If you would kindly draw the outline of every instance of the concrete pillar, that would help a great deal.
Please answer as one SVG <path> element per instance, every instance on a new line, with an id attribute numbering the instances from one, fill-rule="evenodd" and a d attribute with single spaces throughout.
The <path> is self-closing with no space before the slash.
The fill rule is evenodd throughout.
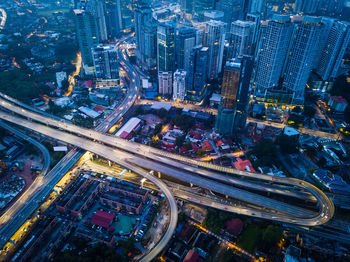
<path id="1" fill-rule="evenodd" d="M 159 171 L 158 173 L 158 177 L 160 180 L 161 176 L 161 173 Z"/>
<path id="2" fill-rule="evenodd" d="M 192 188 L 193 187 L 193 183 L 190 183 L 190 187 Z"/>
<path id="3" fill-rule="evenodd" d="M 228 199 L 229 196 L 227 195 L 224 196 Z"/>
<path id="4" fill-rule="evenodd" d="M 111 168 L 111 162 L 112 161 L 108 160 L 108 164 Z"/>

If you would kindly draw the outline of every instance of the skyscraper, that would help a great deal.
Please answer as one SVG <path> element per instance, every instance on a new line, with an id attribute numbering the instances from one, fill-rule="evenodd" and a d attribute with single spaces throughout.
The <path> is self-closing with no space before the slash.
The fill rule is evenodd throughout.
<path id="1" fill-rule="evenodd" d="M 173 83 L 173 100 L 177 100 L 184 101 L 186 93 L 186 71 L 182 70 L 176 70 L 175 74 L 174 72 Z"/>
<path id="2" fill-rule="evenodd" d="M 250 79 L 253 67 L 253 58 L 249 56 L 242 56 L 226 62 L 222 84 L 221 97 L 221 103 L 219 107 L 216 122 L 216 129 L 224 135 L 232 135 L 234 131 L 239 131 L 245 127 L 246 119 L 248 114 L 249 92 Z"/>
<path id="3" fill-rule="evenodd" d="M 107 29 L 105 17 L 106 11 L 105 4 L 103 1 L 95 0 L 89 0 L 93 3 L 94 7 L 95 13 L 96 22 L 97 20 L 98 32 L 100 41 L 107 41 Z"/>
<path id="4" fill-rule="evenodd" d="M 279 15 L 274 15 L 272 20 L 263 22 L 261 26 L 261 30 L 258 48 L 257 52 L 258 56 L 255 79 L 255 95 L 259 98 L 265 98 L 268 91 L 278 86 L 280 78 L 282 74 L 285 61 L 288 52 L 290 40 L 292 37 L 294 27 L 289 16 Z"/>
<path id="5" fill-rule="evenodd" d="M 237 20 L 238 21 L 232 22 L 230 32 L 230 43 L 229 47 L 228 56 L 230 58 L 234 58 L 240 55 L 250 55 L 252 52 L 252 41 L 254 30 L 255 24 L 254 22 Z"/>
<path id="6" fill-rule="evenodd" d="M 172 89 L 173 85 L 172 78 L 172 73 L 170 72 L 159 72 L 158 75 L 159 93 L 161 95 L 168 96 L 166 95 L 171 95 L 173 90 Z"/>
<path id="7" fill-rule="evenodd" d="M 319 63 L 315 71 L 320 75 L 323 80 L 329 80 L 336 77 L 344 55 L 346 49 L 349 44 L 350 36 L 350 22 L 341 22 L 339 21 L 334 23 L 326 40 L 326 44 L 323 50 L 321 50 L 320 59 Z"/>
<path id="8" fill-rule="evenodd" d="M 302 0 L 296 0 L 295 3 L 294 7 L 294 11 L 295 13 L 299 13 L 312 14 L 316 12 L 320 1 L 318 0 L 306 0 L 308 1 Z"/>
<path id="9" fill-rule="evenodd" d="M 167 23 L 162 23 L 158 25 L 157 32 L 157 62 L 158 72 L 169 72 L 173 73 L 175 69 L 175 25 L 169 22 L 165 22 Z"/>
<path id="10" fill-rule="evenodd" d="M 178 33 L 176 37 L 176 52 L 177 68 L 182 69 L 186 69 L 189 65 L 189 61 L 191 53 L 192 50 L 196 43 L 196 29 L 191 27 L 181 27 L 178 29 Z"/>
<path id="11" fill-rule="evenodd" d="M 150 7 L 143 3 L 139 3 L 135 11 L 135 26 L 136 48 L 135 52 L 136 54 L 137 62 L 143 70 L 148 71 L 152 76 L 152 72 L 155 71 L 156 66 L 157 50 L 157 26 L 156 21 L 152 17 L 152 11 Z"/>
<path id="12" fill-rule="evenodd" d="M 74 11 L 76 23 L 77 35 L 79 46 L 82 56 L 84 70 L 86 74 L 91 74 L 94 72 L 91 68 L 93 65 L 92 53 L 91 51 L 92 47 L 99 43 L 100 41 L 99 27 L 98 26 L 96 16 L 96 11 L 92 2 L 93 1 L 89 2 L 82 1 L 77 4 L 78 9 L 75 9 Z"/>
<path id="13" fill-rule="evenodd" d="M 117 38 L 122 28 L 122 18 L 121 11 L 120 0 L 104 0 L 105 4 L 105 18 L 106 22 L 107 32 L 108 39 L 109 39 L 113 40 Z"/>
<path id="14" fill-rule="evenodd" d="M 206 93 L 207 68 L 206 66 L 208 62 L 209 52 L 209 48 L 207 47 L 198 46 L 192 49 L 189 66 L 185 69 L 187 73 L 186 80 L 186 98 L 189 100 L 198 102 L 202 101 L 202 100 Z"/>
<path id="15" fill-rule="evenodd" d="M 266 8 L 266 0 L 251 0 L 250 3 L 249 9 L 249 13 L 256 13 L 260 14 L 260 15 L 264 13 Z M 310 0 L 306 0 L 308 1 Z"/>
<path id="16" fill-rule="evenodd" d="M 100 44 L 93 47 L 92 51 L 96 78 L 107 79 L 119 79 L 119 74 L 117 56 L 116 50 L 114 46 L 115 45 L 106 45 Z"/>
<path id="17" fill-rule="evenodd" d="M 283 78 L 282 88 L 284 92 L 291 95 L 291 100 L 288 101 L 295 104 L 303 104 L 304 100 L 304 91 L 309 77 L 314 64 L 315 58 L 318 52 L 318 47 L 317 43 L 319 42 L 321 29 L 321 17 L 316 17 L 306 16 L 304 17 L 296 18 L 294 31 L 292 40 L 291 41 L 289 54 L 287 57 Z"/>
<path id="18" fill-rule="evenodd" d="M 246 0 L 217 0 L 215 9 L 219 11 L 222 11 L 224 14 L 223 22 L 225 22 L 227 27 L 230 27 L 231 23 L 237 20 L 242 19 L 240 20 L 245 19 L 245 11 L 246 13 L 245 6 Z M 226 29 L 229 30 L 229 28 Z"/>
<path id="19" fill-rule="evenodd" d="M 254 23 L 253 31 L 252 36 L 252 40 L 251 38 L 253 48 L 252 48 L 254 52 L 256 49 L 257 43 L 259 35 L 260 30 L 260 26 L 261 16 L 260 14 L 256 14 L 248 13 L 246 19 L 246 20 Z"/>
<path id="20" fill-rule="evenodd" d="M 206 29 L 206 37 L 205 42 L 209 49 L 208 73 L 208 78 L 212 79 L 217 77 L 221 70 L 223 59 L 224 45 L 226 28 L 226 24 L 220 21 L 210 20 L 212 21 L 207 22 Z"/>
<path id="21" fill-rule="evenodd" d="M 199 21 L 203 21 L 205 11 L 208 11 L 214 9 L 215 5 L 215 0 L 193 0 L 193 16 Z"/>

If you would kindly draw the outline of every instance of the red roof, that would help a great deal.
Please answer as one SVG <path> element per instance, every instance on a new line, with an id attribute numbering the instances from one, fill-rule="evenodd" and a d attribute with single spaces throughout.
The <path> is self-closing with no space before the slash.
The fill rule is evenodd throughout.
<path id="1" fill-rule="evenodd" d="M 124 139 L 128 139 L 128 138 L 130 134 L 131 133 L 129 133 L 125 131 L 124 131 L 118 136 Z"/>
<path id="2" fill-rule="evenodd" d="M 206 151 L 210 151 L 214 149 L 212 147 L 208 140 L 205 140 L 204 142 L 204 146 L 203 144 L 202 149 Z"/>
<path id="3" fill-rule="evenodd" d="M 332 96 L 331 98 L 332 100 L 337 102 L 340 103 L 346 103 L 347 104 L 346 98 L 345 100 L 342 96 Z"/>
<path id="4" fill-rule="evenodd" d="M 94 81 L 90 80 L 86 80 L 88 81 L 84 81 L 84 85 L 87 87 L 91 87 L 92 86 L 92 82 Z"/>
<path id="5" fill-rule="evenodd" d="M 111 213 L 109 213 L 102 211 L 97 211 L 93 216 L 91 219 L 91 223 L 102 227 L 104 228 L 108 228 L 110 225 L 112 221 L 115 217 L 115 215 Z"/>
<path id="6" fill-rule="evenodd" d="M 236 218 L 237 219 L 228 220 L 226 223 L 226 230 L 230 233 L 236 236 L 238 236 L 242 230 L 243 228 L 243 223 L 240 219 Z"/>
<path id="7" fill-rule="evenodd" d="M 100 105 L 96 105 L 93 109 L 94 111 L 98 112 L 102 112 L 107 108 L 105 107 Z"/>
<path id="8" fill-rule="evenodd" d="M 250 160 L 246 159 L 248 160 L 242 160 L 241 158 L 237 158 L 237 159 L 233 164 L 233 165 L 235 168 L 243 171 L 256 172 L 253 167 L 250 161 Z"/>
<path id="9" fill-rule="evenodd" d="M 183 261 L 184 262 L 197 262 L 199 259 L 199 255 L 196 251 L 191 249 L 192 250 L 189 250 L 186 256 Z"/>

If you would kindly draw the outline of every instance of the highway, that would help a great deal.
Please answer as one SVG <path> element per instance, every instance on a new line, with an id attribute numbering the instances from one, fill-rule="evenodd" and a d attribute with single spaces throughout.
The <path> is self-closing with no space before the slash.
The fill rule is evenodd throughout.
<path id="1" fill-rule="evenodd" d="M 101 156 L 131 170 L 130 166 L 133 167 L 137 164 L 144 166 L 151 164 L 158 168 L 158 170 L 181 180 L 205 187 L 214 191 L 233 196 L 236 198 L 244 200 L 248 202 L 257 203 L 262 206 L 273 206 L 273 208 L 283 212 L 285 207 L 285 212 L 290 215 L 281 215 L 273 213 L 266 218 L 283 222 L 307 226 L 311 226 L 323 224 L 329 220 L 333 214 L 331 214 L 332 208 L 328 206 L 323 198 L 316 194 L 315 197 L 320 201 L 321 209 L 320 213 L 311 214 L 308 212 L 281 202 L 263 197 L 243 190 L 239 190 L 231 186 L 227 186 L 201 177 L 173 169 L 167 170 L 167 167 L 156 162 L 157 158 L 150 161 L 132 154 L 124 152 L 101 143 L 95 142 L 89 139 L 71 134 L 55 129 L 11 115 L 1 111 L 0 118 L 1 118 L 41 133 L 45 135 L 58 138 L 63 141 L 77 146 Z M 263 217 L 262 213 L 257 212 L 253 209 L 250 214 L 257 217 Z M 307 182 L 299 181 L 295 184 L 301 184 Z M 292 213 L 297 214 L 294 217 Z M 146 167 L 154 169 L 149 166 Z M 290 181 L 297 181 L 293 179 Z M 312 194 L 314 191 L 310 190 Z"/>
<path id="2" fill-rule="evenodd" d="M 22 126 L 30 127 L 30 129 L 51 137 L 60 137 L 60 140 L 77 146 L 81 148 L 99 155 L 124 167 L 142 176 L 153 183 L 155 185 L 162 191 L 169 203 L 170 209 L 170 220 L 167 231 L 164 234 L 162 238 L 155 247 L 146 254 L 140 261 L 151 261 L 160 251 L 164 249 L 166 245 L 171 238 L 177 223 L 177 207 L 176 202 L 169 188 L 160 180 L 144 170 L 126 161 L 126 158 L 124 157 L 125 153 L 93 141 L 70 134 L 26 120 L 18 118 L 14 116 L 6 116 L 5 119 L 12 122 Z M 49 193 L 55 184 L 51 184 L 47 193 Z M 43 201 L 48 195 L 44 194 L 41 199 Z"/>
<path id="3" fill-rule="evenodd" d="M 86 137 L 121 149 L 129 152 L 153 159 L 157 158 L 158 162 L 168 165 L 171 163 L 170 159 L 177 160 L 176 164 L 178 168 L 180 167 L 185 170 L 190 170 L 195 173 L 199 173 L 206 176 L 213 178 L 212 174 L 203 174 L 203 172 L 196 167 L 201 167 L 219 172 L 223 172 L 227 173 L 261 180 L 267 182 L 286 185 L 298 189 L 297 191 L 303 191 L 313 195 L 314 199 L 318 200 L 319 207 L 321 207 L 320 215 L 322 216 L 322 220 L 315 219 L 316 224 L 327 222 L 333 216 L 334 210 L 333 204 L 324 193 L 312 185 L 304 181 L 288 178 L 277 177 L 261 174 L 257 174 L 219 166 L 187 158 L 152 148 L 148 146 L 135 143 L 113 136 L 104 134 L 72 125 L 68 123 L 62 123 L 53 119 L 49 119 L 29 111 L 19 108 L 4 100 L 0 99 L 0 105 L 7 109 L 29 118 L 33 119 L 42 123 Z M 284 191 L 285 195 L 293 196 L 297 193 L 291 190 L 286 190 L 284 186 L 283 190 L 275 190 L 275 194 Z M 256 189 L 267 192 L 271 191 L 270 186 L 256 186 Z M 282 204 L 274 207 L 279 208 L 286 208 L 287 213 L 292 211 L 289 206 Z M 158 171 L 160 167 L 164 169 L 164 166 L 158 164 L 158 168 L 155 164 L 147 166 Z M 231 184 L 238 183 L 242 184 L 246 181 L 229 179 Z M 138 161 L 139 165 L 146 164 L 145 159 L 133 160 Z M 266 206 L 271 206 L 274 204 L 271 199 L 263 205 Z M 252 183 L 246 183 L 247 188 L 252 187 Z M 227 190 L 223 190 L 228 195 L 232 195 Z M 215 178 L 219 180 L 224 178 L 216 176 Z M 250 198 L 252 201 L 254 197 L 252 194 Z M 209 188 L 209 182 L 205 185 Z M 260 201 L 255 199 L 253 203 Z M 291 223 L 295 219 L 290 219 Z M 167 173 L 171 173 L 169 169 Z M 301 193 L 305 196 L 305 193 Z"/>
<path id="4" fill-rule="evenodd" d="M 73 166 L 81 157 L 85 152 L 76 148 L 71 151 L 55 166 L 40 184 L 43 185 L 39 192 L 24 205 L 22 204 L 20 209 L 5 226 L 2 227 L 0 231 L 0 245 L 4 246 L 5 244 L 16 231 L 38 207 L 40 202 L 42 202 L 49 194 L 52 190 L 54 186 Z M 136 74 L 134 70 L 127 60 L 125 60 L 122 51 L 117 47 L 121 44 L 119 42 L 116 46 L 119 61 L 127 72 L 132 74 L 133 81 L 130 81 L 130 85 L 128 89 L 128 93 L 126 98 L 111 115 L 100 124 L 95 130 L 101 132 L 106 132 L 116 123 L 120 120 L 123 116 L 132 106 L 138 97 L 140 90 L 140 79 L 136 77 Z M 154 181 L 155 184 L 160 187 L 169 202 L 171 216 L 168 228 L 163 237 L 153 248 L 153 249 L 144 256 L 140 261 L 150 261 L 162 250 L 170 239 L 175 229 L 177 222 L 177 209 L 175 200 L 168 188 L 159 180 L 141 170 L 136 167 L 130 167 L 130 170 L 134 170 L 136 172 L 143 172 L 139 175 L 151 176 L 150 181 Z M 52 116 L 42 111 L 28 106 L 6 95 L 2 94 L 0 96 L 9 101 L 20 106 L 38 113 L 43 114 L 47 117 L 51 117 Z M 52 117 L 61 123 L 67 123 L 69 122 L 57 117 Z"/>
<path id="5" fill-rule="evenodd" d="M 7 17 L 6 11 L 4 9 L 0 8 L 0 14 L 1 12 L 0 20 L 1 18 L 0 25 L 0 31 L 4 28 L 6 23 Z"/>
<path id="6" fill-rule="evenodd" d="M 28 188 L 13 205 L 8 208 L 0 217 L 0 225 L 3 225 L 5 223 L 17 213 L 22 206 L 24 204 L 31 198 L 37 189 L 41 186 L 43 179 L 47 173 L 49 169 L 50 165 L 50 158 L 51 160 L 50 154 L 46 147 L 44 146 L 36 140 L 30 137 L 24 133 L 17 129 L 7 124 L 0 120 L 0 127 L 6 129 L 15 135 L 21 138 L 27 142 L 38 148 L 42 155 L 44 160 L 43 163 L 43 167 L 40 176 L 38 176 Z"/>

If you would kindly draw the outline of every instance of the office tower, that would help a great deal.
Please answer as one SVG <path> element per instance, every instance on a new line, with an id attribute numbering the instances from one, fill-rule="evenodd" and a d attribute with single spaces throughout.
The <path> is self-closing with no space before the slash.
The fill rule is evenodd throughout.
<path id="1" fill-rule="evenodd" d="M 176 70 L 174 74 L 173 81 L 173 100 L 177 100 L 184 101 L 186 93 L 186 71 L 182 70 Z"/>
<path id="2" fill-rule="evenodd" d="M 136 1 L 134 0 L 120 0 L 121 13 L 122 17 L 122 29 L 127 29 L 131 28 L 134 24 L 133 22 L 134 18 L 134 12 L 136 8 Z"/>
<path id="3" fill-rule="evenodd" d="M 186 80 L 186 98 L 189 100 L 198 102 L 202 101 L 202 100 L 206 93 L 207 68 L 206 66 L 208 62 L 209 54 L 209 48 L 207 47 L 198 46 L 192 49 L 190 60 L 189 67 L 185 69 L 187 73 Z"/>
<path id="4" fill-rule="evenodd" d="M 237 20 L 238 21 L 232 22 L 230 32 L 230 38 L 228 54 L 228 58 L 234 58 L 238 56 L 246 55 L 250 55 L 252 52 L 252 41 L 254 30 L 255 25 L 254 22 Z"/>
<path id="5" fill-rule="evenodd" d="M 253 58 L 250 56 L 242 56 L 226 62 L 222 84 L 221 99 L 221 103 L 219 107 L 216 122 L 216 129 L 224 135 L 232 135 L 236 131 L 242 130 L 245 126 L 248 113 L 249 93 L 250 78 L 253 70 Z"/>
<path id="6" fill-rule="evenodd" d="M 319 0 L 318 9 L 318 11 L 328 16 L 335 16 L 341 14 L 345 5 L 345 0 Z"/>
<path id="7" fill-rule="evenodd" d="M 215 6 L 215 0 L 193 0 L 193 16 L 199 21 L 203 21 L 204 19 L 204 15 L 205 11 L 213 10 Z"/>
<path id="8" fill-rule="evenodd" d="M 320 0 L 306 0 L 308 1 L 302 0 L 296 0 L 294 6 L 294 12 L 297 13 L 312 14 L 316 12 L 318 7 L 319 1 Z"/>
<path id="9" fill-rule="evenodd" d="M 254 13 L 263 14 L 265 12 L 266 6 L 266 0 L 251 0 L 250 2 L 249 13 Z M 306 0 L 308 1 L 310 0 Z"/>
<path id="10" fill-rule="evenodd" d="M 206 37 L 205 38 L 206 28 L 206 23 L 204 22 L 199 23 L 197 22 L 192 22 L 193 25 L 196 30 L 196 42 L 195 46 L 201 45 L 205 45 L 205 41 Z"/>
<path id="11" fill-rule="evenodd" d="M 215 9 L 224 13 L 224 17 L 222 21 L 226 23 L 227 29 L 228 32 L 231 23 L 237 20 L 241 19 L 241 20 L 245 18 L 244 9 L 245 4 L 245 0 L 217 0 Z"/>
<path id="12" fill-rule="evenodd" d="M 167 23 L 162 23 L 158 25 L 157 30 L 157 64 L 158 72 L 171 72 L 172 75 L 175 70 L 175 25 L 169 22 L 165 22 Z"/>
<path id="13" fill-rule="evenodd" d="M 94 3 L 95 14 L 98 28 L 98 32 L 100 41 L 107 41 L 107 30 L 105 16 L 105 6 L 103 1 L 97 0 L 92 0 L 90 1 Z"/>
<path id="14" fill-rule="evenodd" d="M 291 95 L 291 100 L 288 101 L 295 104 L 303 104 L 304 100 L 304 91 L 314 63 L 318 50 L 318 43 L 320 38 L 321 26 L 322 26 L 320 17 L 305 16 L 305 17 L 296 18 L 294 31 L 290 46 L 290 51 L 287 57 L 283 78 L 282 88 L 284 92 Z"/>
<path id="15" fill-rule="evenodd" d="M 265 98 L 268 91 L 278 86 L 287 54 L 290 40 L 292 37 L 294 27 L 289 16 L 279 15 L 274 15 L 271 21 L 264 21 L 261 25 L 261 32 L 259 42 L 259 47 L 257 51 L 258 55 L 255 78 L 255 94 L 259 100 L 259 98 Z"/>
<path id="16" fill-rule="evenodd" d="M 216 10 L 208 10 L 210 11 L 205 11 L 204 14 L 204 22 L 211 21 L 209 20 L 214 20 L 223 21 L 224 19 L 224 12 Z"/>
<path id="17" fill-rule="evenodd" d="M 77 31 L 77 35 L 80 51 L 81 51 L 84 70 L 86 74 L 90 74 L 94 71 L 89 67 L 93 67 L 93 62 L 91 48 L 100 42 L 100 35 L 98 31 L 98 27 L 96 17 L 95 9 L 91 2 L 82 2 L 84 1 L 78 3 L 78 9 L 74 10 Z"/>
<path id="18" fill-rule="evenodd" d="M 221 70 L 223 58 L 224 45 L 226 28 L 226 24 L 219 21 L 212 20 L 207 22 L 206 29 L 206 37 L 205 42 L 209 49 L 208 73 L 208 78 L 212 79 L 217 77 Z"/>
<path id="19" fill-rule="evenodd" d="M 120 0 L 104 0 L 105 4 L 105 18 L 106 22 L 107 32 L 108 39 L 112 40 L 117 39 L 118 36 L 122 28 L 122 18 L 121 11 Z"/>
<path id="20" fill-rule="evenodd" d="M 188 14 L 193 14 L 194 0 L 180 0 L 180 6 L 182 11 Z"/>
<path id="21" fill-rule="evenodd" d="M 260 14 L 256 14 L 248 13 L 246 19 L 246 21 L 249 21 L 254 23 L 253 31 L 252 36 L 252 40 L 251 38 L 253 48 L 251 48 L 255 51 L 256 48 L 259 35 L 260 28 L 261 16 Z"/>
<path id="22" fill-rule="evenodd" d="M 178 33 L 176 37 L 176 52 L 177 68 L 182 69 L 186 69 L 189 65 L 189 61 L 192 49 L 196 44 L 196 29 L 191 27 L 181 27 L 178 29 Z"/>
<path id="23" fill-rule="evenodd" d="M 146 4 L 140 3 L 137 7 L 135 11 L 135 28 L 136 48 L 135 52 L 137 60 L 138 65 L 145 71 L 153 75 L 153 72 L 155 72 L 157 60 L 157 26 L 156 21 L 152 17 L 152 11 L 150 7 Z"/>
<path id="24" fill-rule="evenodd" d="M 349 44 L 350 36 L 350 22 L 342 22 L 338 21 L 333 24 L 326 41 L 326 44 L 320 55 L 320 60 L 318 65 L 316 71 L 321 77 L 324 80 L 329 80 L 336 77 L 344 55 L 345 51 Z"/>
<path id="25" fill-rule="evenodd" d="M 114 45 L 106 45 L 101 44 L 94 46 L 92 50 L 95 73 L 96 78 L 107 79 L 119 79 L 119 74 L 117 56 L 116 50 Z"/>
<path id="26" fill-rule="evenodd" d="M 159 93 L 159 94 L 164 96 L 171 95 L 172 93 L 172 72 L 164 72 L 164 71 L 158 73 Z"/>

